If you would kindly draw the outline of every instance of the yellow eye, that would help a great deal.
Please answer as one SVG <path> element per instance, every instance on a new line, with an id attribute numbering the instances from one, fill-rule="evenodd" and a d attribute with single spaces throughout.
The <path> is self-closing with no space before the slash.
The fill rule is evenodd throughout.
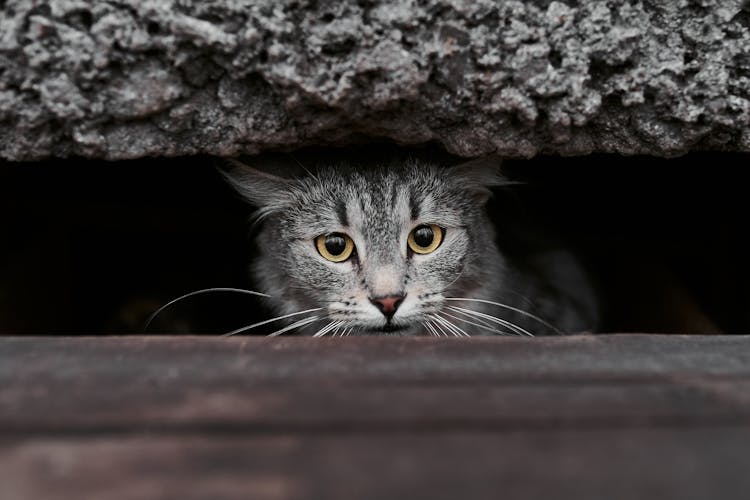
<path id="1" fill-rule="evenodd" d="M 350 237 L 342 233 L 329 233 L 331 234 L 318 236 L 315 240 L 316 247 L 320 254 L 326 259 L 332 262 L 342 262 L 348 259 L 351 255 L 354 249 L 354 242 Z"/>
<path id="2" fill-rule="evenodd" d="M 429 225 L 420 225 L 413 229 L 410 233 L 407 240 L 409 248 L 414 252 L 420 254 L 429 254 L 436 250 L 441 244 L 443 237 L 443 229 L 433 223 Z"/>

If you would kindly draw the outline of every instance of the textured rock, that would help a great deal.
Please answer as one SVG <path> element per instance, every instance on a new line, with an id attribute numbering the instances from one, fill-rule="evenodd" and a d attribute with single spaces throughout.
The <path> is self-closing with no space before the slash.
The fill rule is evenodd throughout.
<path id="1" fill-rule="evenodd" d="M 482 0 L 429 0 L 320 2 L 300 0 L 125 0 L 97 2 L 78 0 L 0 0 L 0 158 L 23 160 L 72 154 L 117 159 L 143 156 L 205 153 L 221 155 L 386 138 L 402 143 L 438 142 L 451 152 L 466 156 L 495 152 L 511 156 L 529 156 L 539 153 L 584 154 L 592 151 L 675 155 L 694 149 L 750 151 L 750 9 L 739 0 L 529 2 Z"/>

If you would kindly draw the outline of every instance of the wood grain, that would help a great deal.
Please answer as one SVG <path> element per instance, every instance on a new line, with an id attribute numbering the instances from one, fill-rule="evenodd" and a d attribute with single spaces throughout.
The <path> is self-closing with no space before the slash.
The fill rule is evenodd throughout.
<path id="1" fill-rule="evenodd" d="M 445 339 L 352 338 L 345 339 L 160 337 L 66 338 L 0 338 L 0 499 L 147 498 L 534 498 L 743 498 L 750 484 L 750 336 L 611 335 L 533 339 L 511 338 Z"/>

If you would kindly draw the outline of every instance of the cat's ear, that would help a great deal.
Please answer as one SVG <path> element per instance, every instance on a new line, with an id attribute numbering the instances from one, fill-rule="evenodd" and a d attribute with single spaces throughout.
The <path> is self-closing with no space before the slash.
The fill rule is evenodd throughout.
<path id="1" fill-rule="evenodd" d="M 258 208 L 262 214 L 266 214 L 283 209 L 289 201 L 289 180 L 254 168 L 233 159 L 226 159 L 229 169 L 220 169 L 221 173 L 232 187 L 247 201 Z"/>
<path id="2" fill-rule="evenodd" d="M 481 204 L 485 204 L 492 195 L 491 188 L 513 184 L 502 175 L 501 168 L 501 159 L 497 156 L 489 156 L 474 160 L 452 167 L 451 172 L 457 182 L 462 188 L 473 196 L 477 203 Z"/>

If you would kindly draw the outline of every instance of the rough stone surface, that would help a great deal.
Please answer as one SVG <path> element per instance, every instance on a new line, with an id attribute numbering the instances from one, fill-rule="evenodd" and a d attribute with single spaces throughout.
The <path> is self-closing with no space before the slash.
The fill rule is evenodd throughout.
<path id="1" fill-rule="evenodd" d="M 584 154 L 592 151 L 676 155 L 694 149 L 750 151 L 750 9 L 742 0 L 608 1 L 383 0 L 324 2 L 301 0 L 118 0 L 95 2 L 79 0 L 0 0 L 0 158 L 19 160 L 78 155 L 116 159 L 155 155 L 207 154 L 229 155 L 318 144 L 345 144 L 363 140 L 388 139 L 407 144 L 436 141 L 455 154 L 471 156 L 492 152 L 524 158 L 539 153 Z"/>

